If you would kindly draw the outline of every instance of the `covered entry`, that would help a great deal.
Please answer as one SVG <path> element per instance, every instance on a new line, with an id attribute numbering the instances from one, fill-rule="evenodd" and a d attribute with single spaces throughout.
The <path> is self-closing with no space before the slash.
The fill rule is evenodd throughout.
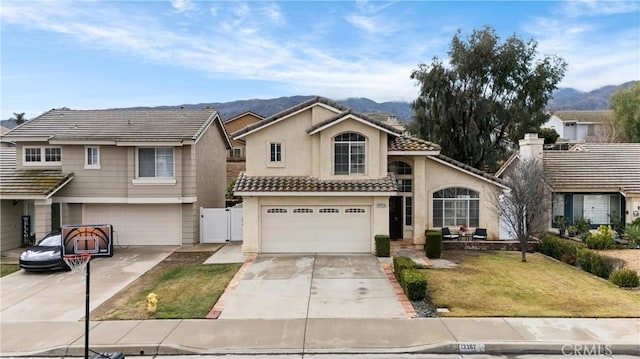
<path id="1" fill-rule="evenodd" d="M 372 249 L 371 219 L 372 215 L 370 206 L 353 205 L 349 206 L 288 206 L 262 206 L 260 210 L 261 220 L 261 252 L 270 253 L 370 253 Z"/>

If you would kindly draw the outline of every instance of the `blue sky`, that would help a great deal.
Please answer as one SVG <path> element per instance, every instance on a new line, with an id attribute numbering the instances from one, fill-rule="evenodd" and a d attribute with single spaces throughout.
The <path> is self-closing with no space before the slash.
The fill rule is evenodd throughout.
<path id="1" fill-rule="evenodd" d="M 431 63 L 434 56 L 446 61 L 451 38 L 459 29 L 465 38 L 474 30 L 490 24 L 502 39 L 514 34 L 525 40 L 532 39 L 538 41 L 538 55 L 557 55 L 568 62 L 568 70 L 560 86 L 589 91 L 605 85 L 616 85 L 640 78 L 640 2 L 592 1 L 306 1 L 81 1 L 21 1 L 1 0 L 1 119 L 10 118 L 13 112 L 26 112 L 29 119 L 53 108 L 91 109 L 138 106 L 174 105 L 296 95 L 321 95 L 337 100 L 349 97 L 367 97 L 377 101 L 412 101 L 417 95 L 416 83 L 408 76 L 421 63 Z"/>

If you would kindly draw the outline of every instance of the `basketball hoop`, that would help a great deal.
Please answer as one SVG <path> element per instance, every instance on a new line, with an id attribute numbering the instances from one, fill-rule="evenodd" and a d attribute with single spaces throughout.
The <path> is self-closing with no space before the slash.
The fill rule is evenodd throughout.
<path id="1" fill-rule="evenodd" d="M 68 265 L 72 272 L 76 272 L 80 271 L 80 269 L 84 268 L 91 258 L 91 254 L 87 253 L 82 253 L 80 254 L 75 254 L 67 255 L 63 256 L 63 259 L 67 265 Z"/>

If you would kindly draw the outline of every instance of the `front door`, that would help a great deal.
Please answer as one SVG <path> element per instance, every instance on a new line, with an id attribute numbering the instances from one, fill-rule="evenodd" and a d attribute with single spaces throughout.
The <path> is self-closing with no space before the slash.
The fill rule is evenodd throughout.
<path id="1" fill-rule="evenodd" d="M 402 202 L 403 196 L 391 196 L 389 202 L 389 235 L 391 240 L 403 239 L 402 214 Z"/>

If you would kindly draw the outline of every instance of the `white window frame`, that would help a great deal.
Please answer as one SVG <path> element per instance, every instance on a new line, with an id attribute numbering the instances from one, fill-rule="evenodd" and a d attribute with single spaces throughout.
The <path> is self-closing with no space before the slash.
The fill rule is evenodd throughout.
<path id="1" fill-rule="evenodd" d="M 267 158 L 266 159 L 267 167 L 285 167 L 285 141 L 275 140 L 277 141 L 268 141 L 266 145 L 267 149 L 266 150 L 266 154 Z M 272 147 L 274 146 L 279 147 L 279 157 L 272 161 Z"/>
<path id="2" fill-rule="evenodd" d="M 87 169 L 99 169 L 101 168 L 100 161 L 100 146 L 85 146 L 84 151 L 85 157 L 84 168 Z M 89 163 L 90 157 L 88 153 L 90 149 L 94 149 L 96 152 L 96 163 Z"/>
<path id="3" fill-rule="evenodd" d="M 159 146 L 157 147 L 152 146 L 148 147 L 135 147 L 135 177 L 132 181 L 132 184 L 137 185 L 175 185 L 177 182 L 175 177 L 176 167 L 176 162 L 175 147 Z M 142 149 L 170 149 L 171 149 L 173 158 L 172 165 L 172 177 L 140 177 L 140 164 L 139 151 Z M 157 167 L 157 156 L 154 160 L 154 163 Z"/>
<path id="4" fill-rule="evenodd" d="M 344 132 L 333 137 L 332 144 L 332 149 L 333 153 L 332 160 L 333 165 L 332 170 L 334 176 L 362 176 L 367 174 L 367 137 L 357 132 Z M 336 173 L 336 144 L 346 144 L 348 147 L 347 173 Z M 363 155 L 362 172 L 354 171 L 355 164 L 352 161 L 354 148 L 362 146 Z M 337 138 L 343 135 L 353 135 L 351 134 L 357 135 L 363 138 L 363 140 L 357 140 L 337 141 Z"/>
<path id="5" fill-rule="evenodd" d="M 62 151 L 60 146 L 24 146 L 22 149 L 22 160 L 23 166 L 61 166 Z M 47 149 L 57 149 L 60 153 L 60 161 L 46 161 L 46 153 Z M 28 149 L 38 150 L 39 154 L 39 161 L 27 161 L 27 157 L 26 153 Z"/>

